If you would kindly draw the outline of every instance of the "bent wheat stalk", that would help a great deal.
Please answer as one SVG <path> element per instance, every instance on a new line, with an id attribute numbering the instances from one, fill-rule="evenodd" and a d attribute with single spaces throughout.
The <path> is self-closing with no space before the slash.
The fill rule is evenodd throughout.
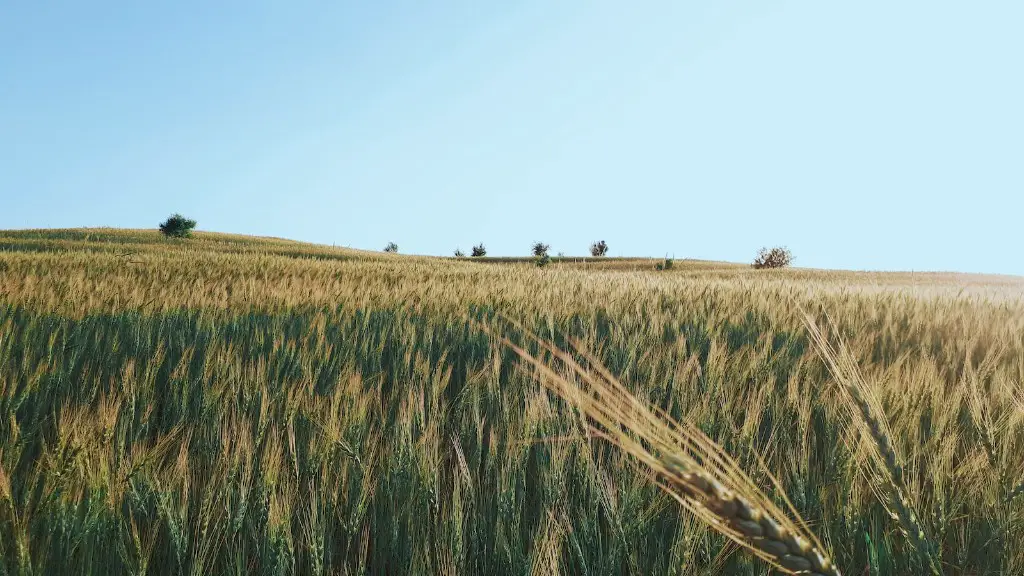
<path id="1" fill-rule="evenodd" d="M 901 530 L 916 549 L 932 573 L 937 575 L 942 573 L 933 543 L 926 534 L 907 490 L 899 457 L 890 439 L 892 435 L 880 403 L 867 386 L 860 373 L 855 360 L 841 342 L 838 349 L 833 346 L 819 328 L 812 317 L 804 313 L 805 324 L 820 355 L 839 385 L 843 399 L 852 414 L 854 426 L 872 441 L 868 443 L 871 459 L 875 464 L 869 471 L 885 480 L 874 487 L 876 494 L 894 519 L 898 520 Z"/>
<path id="2" fill-rule="evenodd" d="M 550 343 L 530 335 L 531 339 L 560 362 L 554 365 L 570 375 L 564 377 L 553 367 L 501 335 L 497 337 L 538 372 L 540 383 L 595 422 L 594 431 L 630 456 L 654 474 L 659 487 L 706 524 L 753 554 L 785 573 L 830 576 L 841 575 L 826 550 L 787 501 L 793 520 L 763 493 L 725 451 L 694 426 L 677 422 L 659 409 L 638 400 L 595 359 L 573 341 L 572 348 L 585 359 L 586 368 L 569 354 Z M 494 333 L 484 325 L 485 332 Z"/>

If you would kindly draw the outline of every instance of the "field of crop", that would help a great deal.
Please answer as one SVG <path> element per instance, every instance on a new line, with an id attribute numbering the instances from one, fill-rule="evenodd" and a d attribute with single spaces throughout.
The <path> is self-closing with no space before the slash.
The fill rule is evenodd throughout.
<path id="1" fill-rule="evenodd" d="M 499 333 L 526 345 L 529 332 L 567 349 L 571 336 L 636 397 L 713 439 L 781 509 L 787 499 L 844 574 L 1024 574 L 1024 477 L 1024 279 L 1011 277 L 751 269 L 734 265 L 679 260 L 671 271 L 655 272 L 652 260 L 562 261 L 541 269 L 527 263 L 389 255 L 276 240 L 201 233 L 189 240 L 165 240 L 153 231 L 65 230 L 0 232 L 0 574 L 762 574 L 778 572 L 678 503 L 646 466 L 604 438 L 623 433 L 595 426 L 595 416 L 555 393 L 551 381 L 577 382 L 573 372 L 555 363 L 548 377 L 497 338 Z M 816 318 L 831 343 L 840 334 L 863 382 L 841 361 L 830 370 L 808 330 L 802 310 Z M 550 361 L 542 346 L 529 344 L 530 354 Z"/>

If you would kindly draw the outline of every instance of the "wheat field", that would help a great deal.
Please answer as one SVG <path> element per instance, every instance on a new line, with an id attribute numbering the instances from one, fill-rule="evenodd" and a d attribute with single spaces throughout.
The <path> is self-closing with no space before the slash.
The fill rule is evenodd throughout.
<path id="1" fill-rule="evenodd" d="M 790 511 L 843 574 L 1024 574 L 1024 468 L 1024 279 L 1014 277 L 803 270 L 756 271 L 744 266 L 684 260 L 662 273 L 647 259 L 558 260 L 542 270 L 525 261 L 434 258 L 364 252 L 272 239 L 201 233 L 189 240 L 165 240 L 156 231 L 92 229 L 0 232 L 0 574 L 724 574 L 811 573 L 800 563 L 776 567 L 729 536 L 719 521 L 680 503 L 709 481 L 653 453 L 675 441 L 636 419 L 637 409 L 586 402 L 586 383 L 603 371 L 615 397 L 685 425 L 685 437 L 714 443 L 762 494 L 766 511 Z M 675 498 L 665 478 L 690 481 Z M 573 364 L 585 355 L 594 368 Z"/>

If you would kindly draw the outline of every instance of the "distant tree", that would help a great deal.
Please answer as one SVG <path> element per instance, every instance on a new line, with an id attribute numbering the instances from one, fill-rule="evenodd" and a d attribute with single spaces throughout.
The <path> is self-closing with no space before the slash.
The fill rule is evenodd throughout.
<path id="1" fill-rule="evenodd" d="M 485 257 L 487 252 L 484 244 L 480 243 L 472 248 L 471 255 L 473 257 Z"/>
<path id="2" fill-rule="evenodd" d="M 557 255 L 558 258 L 564 258 L 565 256 L 564 252 L 559 251 Z"/>
<path id="3" fill-rule="evenodd" d="M 175 213 L 159 225 L 159 229 L 166 237 L 179 238 L 187 238 L 191 236 L 193 230 L 197 224 L 195 220 L 188 219 L 180 214 Z"/>
<path id="4" fill-rule="evenodd" d="M 458 248 L 454 251 L 454 257 L 457 258 L 461 258 L 465 257 L 465 253 Z"/>
<path id="5" fill-rule="evenodd" d="M 389 242 L 386 246 L 383 251 L 389 253 L 397 253 L 399 248 L 397 244 L 393 242 Z"/>
<path id="6" fill-rule="evenodd" d="M 776 247 L 769 249 L 765 248 L 761 248 L 757 256 L 751 266 L 756 269 L 772 269 L 788 267 L 794 258 L 791 252 L 786 247 Z"/>
<path id="7" fill-rule="evenodd" d="M 608 245 L 604 240 L 600 240 L 591 244 L 590 250 L 592 257 L 602 257 L 607 255 L 608 249 Z"/>
<path id="8" fill-rule="evenodd" d="M 674 262 L 674 258 L 670 258 L 666 256 L 663 262 L 655 264 L 655 269 L 659 271 L 666 271 L 672 269 Z"/>
<path id="9" fill-rule="evenodd" d="M 533 256 L 538 257 L 547 256 L 550 246 L 541 242 L 535 242 L 531 249 Z"/>

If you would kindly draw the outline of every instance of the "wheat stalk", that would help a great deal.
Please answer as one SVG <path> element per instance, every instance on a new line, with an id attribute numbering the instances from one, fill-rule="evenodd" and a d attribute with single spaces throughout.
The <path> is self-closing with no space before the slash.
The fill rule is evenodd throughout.
<path id="1" fill-rule="evenodd" d="M 541 383 L 598 424 L 593 431 L 622 450 L 654 474 L 658 486 L 707 525 L 784 573 L 835 576 L 841 575 L 823 545 L 810 531 L 787 500 L 786 504 L 796 522 L 771 501 L 724 450 L 694 426 L 676 422 L 656 407 L 645 404 L 636 398 L 595 359 L 573 341 L 573 349 L 586 358 L 587 369 L 566 352 L 539 338 L 529 336 L 557 359 L 571 376 L 562 376 L 549 365 L 503 336 L 497 337 L 539 373 Z"/>
<path id="2" fill-rule="evenodd" d="M 805 324 L 820 355 L 839 384 L 845 401 L 853 415 L 854 425 L 871 440 L 869 447 L 872 458 L 877 465 L 873 471 L 884 477 L 886 483 L 874 486 L 880 500 L 894 518 L 898 520 L 902 531 L 918 551 L 934 574 L 941 574 L 941 569 L 935 553 L 935 547 L 924 530 L 907 489 L 900 460 L 890 439 L 892 435 L 880 403 L 868 388 L 858 370 L 856 362 L 841 342 L 838 351 L 826 338 L 813 319 L 805 313 Z"/>

